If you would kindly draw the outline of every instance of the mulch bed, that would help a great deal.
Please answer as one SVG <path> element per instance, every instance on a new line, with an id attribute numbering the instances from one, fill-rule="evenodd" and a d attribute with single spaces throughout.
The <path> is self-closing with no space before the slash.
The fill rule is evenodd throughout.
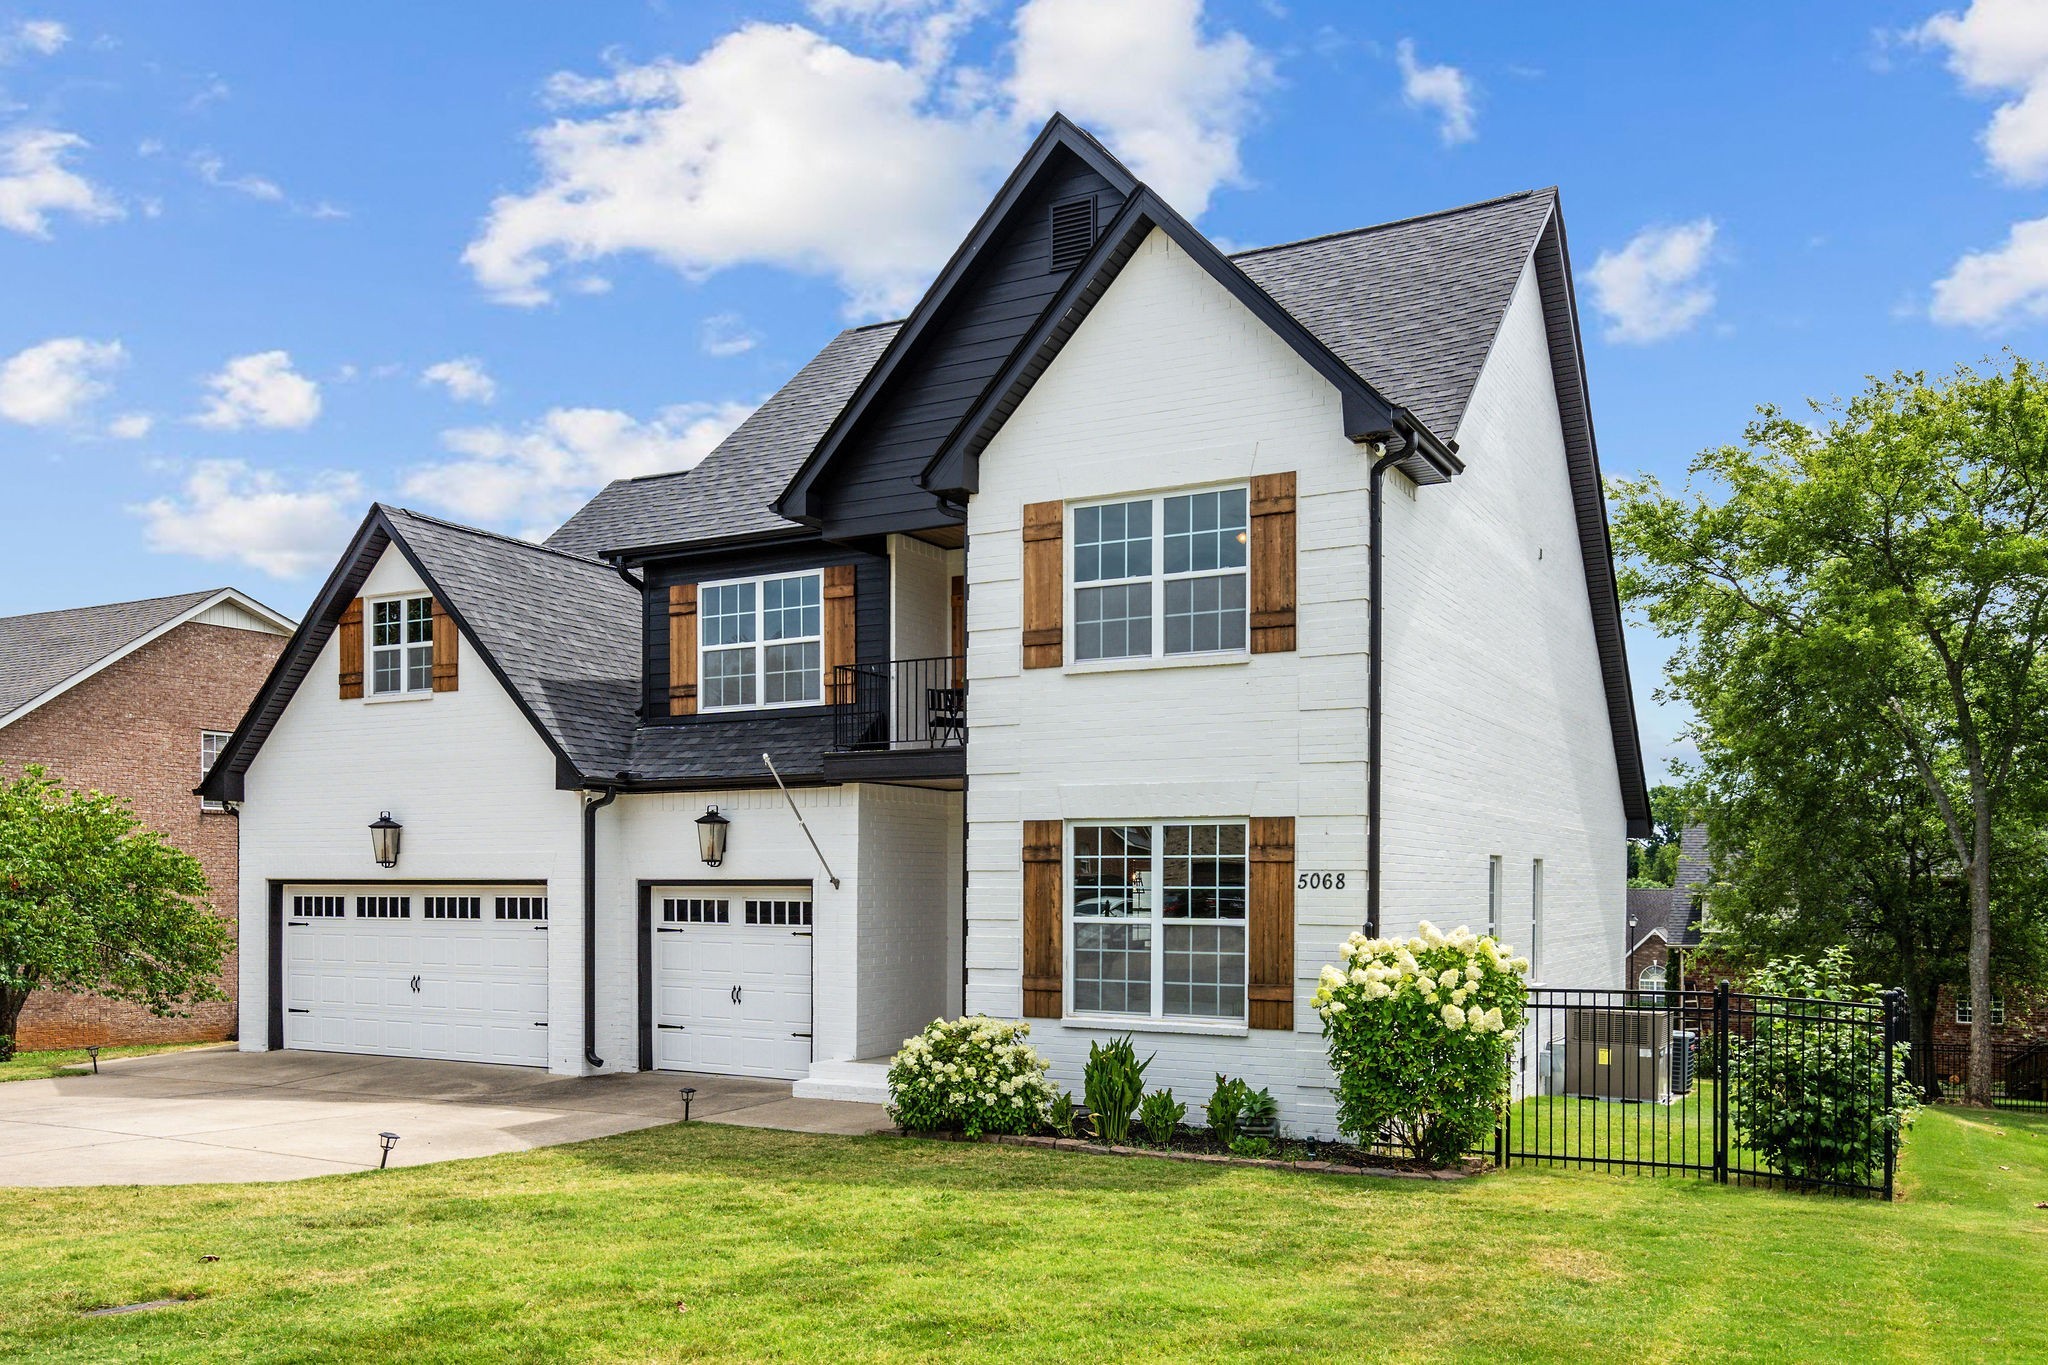
<path id="1" fill-rule="evenodd" d="M 1184 1134 L 1175 1139 L 1184 1145 L 1167 1148 L 1106 1144 L 1085 1139 L 1019 1135 L 987 1135 L 977 1140 L 990 1144 L 1041 1148 L 1107 1156 L 1140 1157 L 1207 1164 L 1315 1172 L 1335 1175 L 1424 1180 L 1460 1180 L 1486 1171 L 1488 1163 L 1470 1158 L 1456 1168 L 1436 1169 L 1410 1159 L 1370 1153 L 1338 1143 L 1315 1144 L 1316 1157 L 1308 1156 L 1309 1144 L 1291 1139 L 1277 1144 L 1280 1154 L 1270 1158 L 1241 1157 L 1217 1149 L 1203 1137 Z M 961 1133 L 894 1130 L 904 1137 L 940 1141 L 971 1141 Z"/>

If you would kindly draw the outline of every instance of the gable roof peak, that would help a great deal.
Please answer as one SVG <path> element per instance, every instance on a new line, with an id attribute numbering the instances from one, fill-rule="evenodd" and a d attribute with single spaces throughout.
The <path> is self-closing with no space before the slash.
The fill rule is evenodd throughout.
<path id="1" fill-rule="evenodd" d="M 1420 213 L 1351 228 L 1339 229 L 1298 239 L 1248 248 L 1230 253 L 1230 260 L 1240 261 L 1267 253 L 1304 247 L 1397 229 L 1519 202 L 1547 197 L 1553 201 L 1558 198 L 1557 186 L 1509 192 L 1466 204 Z"/>

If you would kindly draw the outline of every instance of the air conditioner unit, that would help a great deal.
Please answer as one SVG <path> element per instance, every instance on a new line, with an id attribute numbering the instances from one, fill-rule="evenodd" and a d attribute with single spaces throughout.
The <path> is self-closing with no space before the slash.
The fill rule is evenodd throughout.
<path id="1" fill-rule="evenodd" d="M 1698 1030 L 1681 1029 L 1673 1031 L 1672 1072 L 1672 1093 L 1681 1096 L 1691 1093 L 1697 1078 L 1700 1046 L 1700 1034 Z"/>
<path id="2" fill-rule="evenodd" d="M 1623 1101 L 1667 1103 L 1671 1095 L 1672 1016 L 1661 1010 L 1588 1007 L 1573 1007 L 1565 1012 L 1565 1094 L 1576 1097 Z"/>

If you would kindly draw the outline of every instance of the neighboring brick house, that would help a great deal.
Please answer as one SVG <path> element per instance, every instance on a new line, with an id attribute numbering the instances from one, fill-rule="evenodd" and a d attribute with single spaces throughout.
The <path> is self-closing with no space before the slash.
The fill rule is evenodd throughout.
<path id="1" fill-rule="evenodd" d="M 1630 953 L 1628 958 L 1627 985 L 1636 988 L 1655 988 L 1660 972 L 1664 988 L 1702 988 L 1713 983 L 1688 979 L 1689 958 L 1701 941 L 1698 889 L 1712 876 L 1704 825 L 1689 825 L 1682 832 L 1674 885 L 1670 888 L 1631 888 L 1628 895 Z"/>
<path id="2" fill-rule="evenodd" d="M 222 915 L 233 915 L 238 900 L 238 830 L 234 814 L 193 794 L 202 774 L 268 674 L 293 629 L 293 622 L 230 587 L 152 599 L 0 618 L 0 777 L 12 780 L 26 764 L 40 764 L 67 786 L 104 791 L 128 799 L 140 820 L 201 860 L 212 888 L 212 902 Z M 156 1018 L 137 1006 L 93 996 L 42 992 L 31 995 L 19 1022 L 18 1046 L 32 1048 L 122 1042 L 222 1039 L 235 1034 L 237 967 L 231 956 L 222 978 L 229 1000 L 199 1005 L 186 1017 Z"/>

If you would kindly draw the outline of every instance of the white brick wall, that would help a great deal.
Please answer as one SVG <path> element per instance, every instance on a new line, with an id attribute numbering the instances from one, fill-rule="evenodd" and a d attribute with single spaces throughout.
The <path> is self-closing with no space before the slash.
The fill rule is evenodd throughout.
<path id="1" fill-rule="evenodd" d="M 860 855 L 863 874 L 859 891 L 858 972 L 858 1026 L 853 1057 L 891 1056 L 906 1038 L 946 1011 L 950 999 L 957 996 L 955 958 L 947 949 L 958 939 L 962 893 L 957 873 L 962 832 L 962 793 L 875 785 L 860 787 Z"/>

